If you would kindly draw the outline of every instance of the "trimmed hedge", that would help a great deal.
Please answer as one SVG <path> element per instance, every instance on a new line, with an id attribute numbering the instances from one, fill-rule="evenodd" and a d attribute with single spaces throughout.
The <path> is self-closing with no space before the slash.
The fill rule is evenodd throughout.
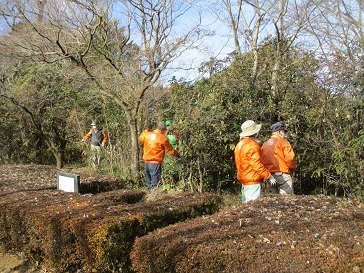
<path id="1" fill-rule="evenodd" d="M 126 204 L 140 202 L 144 197 L 146 192 L 138 190 L 120 190 L 94 195 L 90 194 L 84 195 L 53 190 L 35 190 L 30 191 L 24 191 L 7 194 L 0 197 L 0 239 L 5 250 L 10 250 L 22 252 L 40 262 L 51 265 L 63 256 L 70 255 L 67 259 L 74 259 L 72 253 L 78 252 L 78 247 L 74 245 L 77 242 L 73 225 L 87 221 L 102 214 L 108 208 L 125 203 Z M 70 263 L 72 265 L 79 262 L 75 261 Z"/>
<path id="2" fill-rule="evenodd" d="M 362 203 L 344 202 L 333 197 L 315 196 L 268 196 L 233 209 L 225 209 L 215 214 L 188 221 L 163 228 L 137 239 L 131 253 L 132 267 L 136 272 L 145 273 L 192 273 L 199 272 L 210 273 L 277 272 L 346 272 L 364 272 L 364 211 Z"/>
<path id="3" fill-rule="evenodd" d="M 19 192 L 0 197 L 0 239 L 7 250 L 20 251 L 44 264 L 45 268 L 49 271 L 58 272 L 76 272 L 79 268 L 84 272 L 130 272 L 129 254 L 136 237 L 144 235 L 151 231 L 174 223 L 206 214 L 214 213 L 220 209 L 222 200 L 219 196 L 211 194 L 186 193 L 175 196 L 164 196 L 152 201 L 141 200 L 145 196 L 145 191 L 131 190 L 121 190 L 93 195 L 83 195 L 72 193 L 66 193 L 55 190 L 43 190 L 37 191 Z"/>

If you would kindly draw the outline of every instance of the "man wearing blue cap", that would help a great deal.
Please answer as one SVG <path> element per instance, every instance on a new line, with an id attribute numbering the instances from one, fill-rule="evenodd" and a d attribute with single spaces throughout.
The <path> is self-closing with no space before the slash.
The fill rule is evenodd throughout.
<path id="1" fill-rule="evenodd" d="M 273 175 L 277 182 L 275 185 L 270 183 L 268 188 L 271 192 L 275 193 L 284 194 L 294 194 L 293 185 L 293 181 L 290 172 L 298 167 L 295 161 L 295 154 L 291 145 L 286 138 L 286 134 L 287 130 L 283 124 L 279 122 L 277 122 L 270 127 L 272 134 L 269 140 L 263 143 L 261 150 L 262 150 L 262 163 L 269 171 Z"/>

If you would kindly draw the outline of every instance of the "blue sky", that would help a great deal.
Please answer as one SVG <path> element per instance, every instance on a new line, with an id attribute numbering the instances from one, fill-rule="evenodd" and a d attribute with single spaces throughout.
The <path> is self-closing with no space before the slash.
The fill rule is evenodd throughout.
<path id="1" fill-rule="evenodd" d="M 215 33 L 214 35 L 199 40 L 198 45 L 198 49 L 191 49 L 186 51 L 178 58 L 174 61 L 169 70 L 165 72 L 165 75 L 162 80 L 170 80 L 173 76 L 177 79 L 182 78 L 189 81 L 193 81 L 203 76 L 198 71 L 198 70 L 202 63 L 207 61 L 213 58 L 222 59 L 234 50 L 233 42 L 228 28 L 219 21 L 214 18 L 211 14 L 204 12 L 202 19 L 202 27 Z M 181 28 L 187 28 L 194 23 L 192 18 L 185 17 L 186 23 L 182 23 Z M 193 11 L 189 16 L 193 17 Z"/>

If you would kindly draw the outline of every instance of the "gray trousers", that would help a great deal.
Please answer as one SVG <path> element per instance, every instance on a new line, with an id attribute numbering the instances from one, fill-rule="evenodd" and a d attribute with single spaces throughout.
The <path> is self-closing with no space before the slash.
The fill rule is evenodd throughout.
<path id="1" fill-rule="evenodd" d="M 273 175 L 277 182 L 276 186 L 272 186 L 270 185 L 268 186 L 268 190 L 273 193 L 280 194 L 294 194 L 293 183 L 293 182 L 292 178 L 290 174 L 280 173 L 275 173 L 271 174 Z"/>

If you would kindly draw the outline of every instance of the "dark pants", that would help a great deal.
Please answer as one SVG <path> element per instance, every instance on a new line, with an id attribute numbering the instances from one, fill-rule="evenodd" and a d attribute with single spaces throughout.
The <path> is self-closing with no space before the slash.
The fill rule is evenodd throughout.
<path id="1" fill-rule="evenodd" d="M 145 165 L 146 185 L 148 189 L 148 193 L 150 193 L 153 188 L 156 187 L 161 177 L 162 170 L 162 166 L 161 164 L 151 163 L 146 163 Z"/>

